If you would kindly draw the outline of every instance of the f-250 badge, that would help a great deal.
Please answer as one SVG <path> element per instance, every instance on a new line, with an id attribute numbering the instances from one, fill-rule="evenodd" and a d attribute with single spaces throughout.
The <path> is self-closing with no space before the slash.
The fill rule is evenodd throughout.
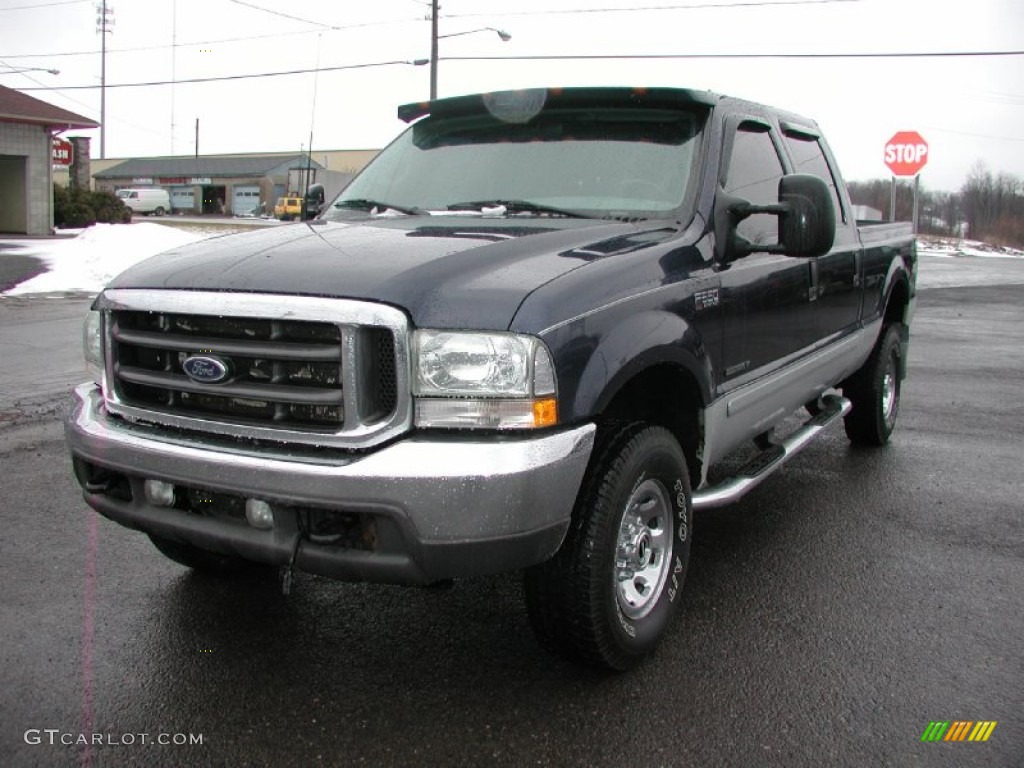
<path id="1" fill-rule="evenodd" d="M 718 306 L 720 302 L 718 288 L 697 291 L 694 295 L 695 310 L 700 311 Z"/>

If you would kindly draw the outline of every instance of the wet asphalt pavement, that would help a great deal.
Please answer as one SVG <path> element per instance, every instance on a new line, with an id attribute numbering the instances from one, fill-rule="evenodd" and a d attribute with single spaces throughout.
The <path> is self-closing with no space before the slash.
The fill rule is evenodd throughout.
<path id="1" fill-rule="evenodd" d="M 46 270 L 46 266 L 42 260 L 17 254 L 18 247 L 0 243 L 0 294 Z"/>
<path id="2" fill-rule="evenodd" d="M 1021 471 L 1024 449 L 1024 262 L 971 260 L 972 268 L 1001 276 L 988 286 L 921 290 L 900 423 L 890 447 L 855 451 L 838 426 L 736 506 L 699 516 L 681 616 L 650 663 L 627 675 L 607 675 L 577 668 L 542 652 L 530 633 L 515 575 L 460 582 L 448 591 L 340 584 L 300 574 L 289 597 L 281 597 L 275 580 L 213 579 L 193 575 L 159 555 L 144 538 L 88 511 L 72 478 L 58 416 L 65 386 L 80 377 L 78 322 L 88 302 L 68 299 L 0 300 L 0 334 L 6 365 L 0 376 L 0 520 L 0 765 L 419 766 L 1024 766 L 1024 537 Z M 999 721 L 987 743 L 921 743 L 921 734 L 932 720 Z M 64 745 L 96 732 L 104 744 Z M 936 274 L 956 267 L 936 261 Z"/>

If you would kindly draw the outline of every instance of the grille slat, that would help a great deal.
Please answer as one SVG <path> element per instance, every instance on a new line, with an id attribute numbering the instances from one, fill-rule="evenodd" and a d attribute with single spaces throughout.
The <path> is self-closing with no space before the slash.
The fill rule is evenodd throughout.
<path id="1" fill-rule="evenodd" d="M 322 390 L 309 387 L 283 386 L 265 386 L 245 384 L 202 384 L 194 381 L 183 375 L 147 372 L 141 369 L 120 366 L 116 368 L 118 378 L 122 381 L 150 387 L 217 396 L 246 398 L 309 405 L 340 405 L 344 402 L 341 390 Z"/>
<path id="2" fill-rule="evenodd" d="M 336 344 L 332 345 L 300 344 L 276 341 L 262 342 L 251 342 L 212 337 L 198 337 L 168 333 L 158 334 L 128 330 L 115 326 L 112 330 L 112 337 L 118 343 L 163 350 L 201 349 L 210 351 L 216 354 L 233 355 L 254 358 L 271 358 L 279 360 L 305 360 L 323 362 L 341 361 L 340 347 Z"/>

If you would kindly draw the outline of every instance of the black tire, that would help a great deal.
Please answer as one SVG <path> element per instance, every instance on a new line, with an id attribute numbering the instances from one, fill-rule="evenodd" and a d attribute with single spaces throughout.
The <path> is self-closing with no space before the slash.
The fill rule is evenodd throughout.
<path id="1" fill-rule="evenodd" d="M 895 322 L 885 328 L 871 356 L 860 370 L 844 383 L 843 394 L 852 402 L 852 410 L 843 418 L 847 437 L 855 444 L 870 446 L 881 446 L 886 444 L 895 428 L 900 406 L 902 361 L 903 349 L 901 342 L 904 325 Z"/>
<path id="2" fill-rule="evenodd" d="M 552 560 L 525 571 L 524 583 L 527 608 L 534 631 L 544 646 L 572 661 L 621 671 L 635 666 L 654 650 L 676 612 L 689 560 L 693 524 L 691 491 L 685 458 L 678 442 L 667 429 L 643 424 L 632 424 L 611 432 L 597 446 L 574 509 L 571 526 L 561 548 Z"/>
<path id="3" fill-rule="evenodd" d="M 165 213 L 165 209 L 159 206 L 155 209 L 154 214 L 158 217 L 162 217 Z"/>
<path id="4" fill-rule="evenodd" d="M 150 534 L 149 538 L 155 547 L 166 557 L 179 564 L 206 574 L 217 575 L 236 574 L 248 571 L 266 570 L 266 568 L 247 560 L 240 558 L 204 550 L 193 545 L 170 540 Z"/>

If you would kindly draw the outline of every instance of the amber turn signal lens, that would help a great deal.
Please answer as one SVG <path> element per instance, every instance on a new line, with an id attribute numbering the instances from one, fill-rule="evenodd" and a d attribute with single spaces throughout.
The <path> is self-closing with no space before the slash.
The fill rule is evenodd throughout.
<path id="1" fill-rule="evenodd" d="M 555 398 L 546 398 L 533 401 L 534 428 L 552 426 L 557 424 L 557 402 Z"/>

